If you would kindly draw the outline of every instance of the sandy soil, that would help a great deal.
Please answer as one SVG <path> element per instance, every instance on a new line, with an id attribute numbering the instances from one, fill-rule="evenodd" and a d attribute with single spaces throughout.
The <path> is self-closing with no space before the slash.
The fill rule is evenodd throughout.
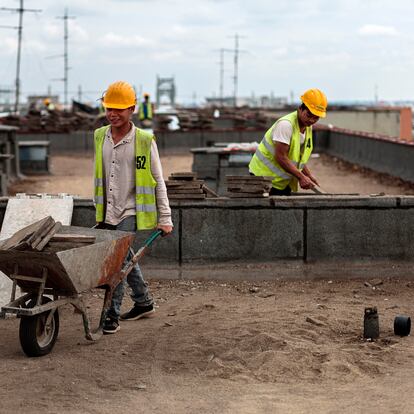
<path id="1" fill-rule="evenodd" d="M 383 193 L 391 195 L 406 194 L 414 194 L 414 187 L 406 185 L 399 180 L 370 172 L 360 168 L 339 161 L 325 155 L 317 156 L 311 159 L 309 164 L 310 168 L 325 192 L 332 193 L 351 194 L 358 193 L 362 195 Z M 11 195 L 21 192 L 30 193 L 49 193 L 53 194 L 64 193 L 77 195 L 91 198 L 93 193 L 92 165 L 93 161 L 91 156 L 73 155 L 75 156 L 51 156 L 51 175 L 31 176 L 11 186 L 9 190 Z M 176 155 L 162 156 L 163 173 L 166 179 L 172 172 L 191 171 L 192 161 L 192 154 L 186 154 Z"/>
<path id="2" fill-rule="evenodd" d="M 106 335 L 94 344 L 84 340 L 80 316 L 67 307 L 62 310 L 60 335 L 52 353 L 44 357 L 29 359 L 22 354 L 18 338 L 18 319 L 12 318 L 0 322 L 2 330 L 0 342 L 1 373 L 0 386 L 1 412 L 8 413 L 114 413 L 264 413 L 413 413 L 413 337 L 397 337 L 393 335 L 393 321 L 396 314 L 413 314 L 414 284 L 406 281 L 388 280 L 374 288 L 365 286 L 363 281 L 326 281 L 279 281 L 255 283 L 176 281 L 152 281 L 150 286 L 157 302 L 157 312 L 153 318 L 131 322 L 123 322 L 117 335 Z M 377 306 L 380 317 L 380 340 L 368 343 L 362 339 L 363 309 L 371 305 Z M 89 311 L 96 317 L 102 304 L 101 293 L 96 292 L 88 298 Z M 124 309 L 131 307 L 131 299 L 125 298 Z"/>

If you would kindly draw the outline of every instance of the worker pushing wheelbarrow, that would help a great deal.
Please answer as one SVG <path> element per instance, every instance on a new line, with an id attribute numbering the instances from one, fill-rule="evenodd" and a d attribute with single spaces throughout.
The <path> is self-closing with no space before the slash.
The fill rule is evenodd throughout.
<path id="1" fill-rule="evenodd" d="M 63 227 L 48 241 L 46 250 L 37 250 L 38 246 L 44 247 L 41 242 L 32 239 L 31 249 L 23 249 L 23 245 L 27 246 L 27 239 L 6 250 L 0 245 L 0 268 L 13 282 L 10 302 L 1 308 L 0 317 L 5 318 L 6 314 L 15 314 L 21 318 L 19 333 L 22 350 L 29 356 L 40 356 L 48 354 L 53 348 L 59 332 L 59 315 L 58 308 L 70 303 L 82 316 L 85 335 L 88 340 L 95 341 L 102 335 L 102 328 L 111 302 L 113 290 L 130 272 L 137 261 L 144 255 L 155 239 L 163 233 L 157 229 L 127 263 L 123 265 L 125 257 L 133 242 L 135 234 L 120 231 L 93 229 L 77 227 Z M 92 330 L 82 295 L 94 288 L 105 288 L 105 297 L 98 327 Z M 17 286 L 23 294 L 17 298 Z M 43 236 L 43 244 L 46 244 Z"/>

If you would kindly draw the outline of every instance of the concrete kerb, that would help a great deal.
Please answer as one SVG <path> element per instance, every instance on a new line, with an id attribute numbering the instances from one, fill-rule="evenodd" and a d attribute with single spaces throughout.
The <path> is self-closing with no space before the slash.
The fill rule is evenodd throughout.
<path id="1" fill-rule="evenodd" d="M 344 260 L 340 261 L 336 260 L 312 262 L 282 261 L 274 262 L 236 262 L 216 264 L 215 263 L 203 264 L 161 265 L 153 263 L 144 264 L 145 277 L 154 280 L 207 280 L 230 281 L 245 281 L 256 282 L 274 280 L 337 280 L 360 279 L 367 280 L 375 278 L 386 279 L 396 278 L 410 280 L 414 279 L 414 273 L 412 263 L 386 260 L 368 260 L 354 261 Z"/>

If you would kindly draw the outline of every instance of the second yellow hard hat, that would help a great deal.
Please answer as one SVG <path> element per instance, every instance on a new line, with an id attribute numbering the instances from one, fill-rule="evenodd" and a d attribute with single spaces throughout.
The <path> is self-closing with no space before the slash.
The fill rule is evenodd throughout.
<path id="1" fill-rule="evenodd" d="M 102 104 L 105 108 L 124 109 L 134 106 L 136 103 L 136 96 L 135 92 L 133 88 L 128 82 L 122 81 L 118 81 L 111 84 L 105 92 L 102 98 Z"/>
<path id="2" fill-rule="evenodd" d="M 321 90 L 314 88 L 315 89 L 310 89 L 305 92 L 301 97 L 302 101 L 311 112 L 313 114 L 317 116 L 322 118 L 326 117 L 326 111 L 328 103 L 326 96 Z"/>

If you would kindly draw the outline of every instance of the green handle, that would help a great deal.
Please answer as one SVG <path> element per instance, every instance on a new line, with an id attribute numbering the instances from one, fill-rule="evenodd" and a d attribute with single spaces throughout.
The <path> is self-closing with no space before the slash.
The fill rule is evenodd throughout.
<path id="1" fill-rule="evenodd" d="M 163 234 L 163 231 L 158 229 L 159 230 L 154 231 L 144 243 L 145 246 L 147 247 L 151 246 L 151 245 L 159 236 Z"/>

